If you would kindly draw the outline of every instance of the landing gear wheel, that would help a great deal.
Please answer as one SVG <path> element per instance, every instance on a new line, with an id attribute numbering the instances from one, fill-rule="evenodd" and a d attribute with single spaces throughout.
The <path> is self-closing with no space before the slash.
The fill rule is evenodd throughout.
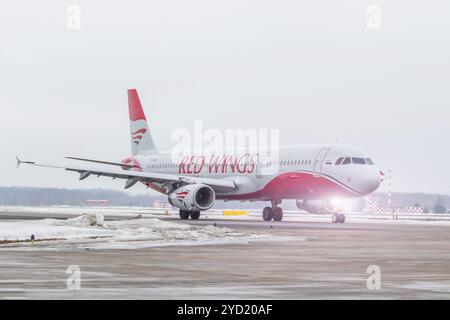
<path id="1" fill-rule="evenodd" d="M 282 208 L 278 207 L 275 207 L 273 210 L 273 220 L 276 221 L 281 221 L 283 217 L 283 212 Z"/>
<path id="2" fill-rule="evenodd" d="M 338 222 L 340 223 L 344 223 L 345 221 L 345 215 L 343 214 L 338 214 Z"/>
<path id="3" fill-rule="evenodd" d="M 339 214 L 337 213 L 333 213 L 332 216 L 332 221 L 333 223 L 337 223 L 341 220 L 339 218 Z"/>
<path id="4" fill-rule="evenodd" d="M 200 216 L 200 211 L 192 211 L 191 213 L 190 211 L 190 216 L 192 220 L 198 220 Z"/>
<path id="5" fill-rule="evenodd" d="M 273 209 L 270 207 L 265 207 L 263 210 L 263 211 L 262 215 L 264 220 L 267 221 L 271 221 L 273 217 Z"/>
<path id="6" fill-rule="evenodd" d="M 189 215 L 189 211 L 182 210 L 180 209 L 179 213 L 180 219 L 185 220 L 187 220 L 188 219 L 190 214 Z"/>

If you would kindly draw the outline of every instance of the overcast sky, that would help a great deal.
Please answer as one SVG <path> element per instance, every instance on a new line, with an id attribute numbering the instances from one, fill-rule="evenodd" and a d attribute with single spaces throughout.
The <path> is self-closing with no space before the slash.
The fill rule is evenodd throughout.
<path id="1" fill-rule="evenodd" d="M 298 144 L 338 142 L 356 146 L 367 152 L 382 170 L 393 170 L 393 190 L 450 193 L 450 4 L 448 0 L 411 1 L 317 0 L 313 1 L 215 0 L 113 1 L 29 1 L 3 1 L 0 5 L 0 148 L 0 186 L 15 185 L 76 188 L 85 187 L 122 188 L 124 182 L 92 177 L 80 183 L 76 174 L 44 168 L 15 168 L 15 154 L 27 159 L 58 163 L 66 155 L 82 156 L 118 161 L 130 153 L 126 88 L 138 88 L 158 148 L 170 148 L 172 130 L 179 128 L 192 129 L 194 120 L 202 120 L 205 128 L 280 128 L 281 144 Z M 79 5 L 81 12 L 81 29 L 72 31 L 67 28 L 67 7 L 72 4 Z M 382 10 L 380 30 L 368 29 L 366 8 L 374 4 Z M 145 190 L 139 185 L 134 192 Z"/>

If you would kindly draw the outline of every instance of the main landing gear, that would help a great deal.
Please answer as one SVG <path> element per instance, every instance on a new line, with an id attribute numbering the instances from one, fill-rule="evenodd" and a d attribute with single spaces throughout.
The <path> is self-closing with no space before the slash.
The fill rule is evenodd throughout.
<path id="1" fill-rule="evenodd" d="M 180 219 L 185 220 L 187 220 L 189 217 L 193 220 L 198 220 L 200 216 L 200 211 L 192 211 L 182 210 L 180 209 L 179 211 Z"/>
<path id="2" fill-rule="evenodd" d="M 275 221 L 281 221 L 283 217 L 283 212 L 282 208 L 277 206 L 277 205 L 281 203 L 281 201 L 272 201 L 272 207 L 265 207 L 262 212 L 263 220 L 267 221 L 271 221 L 272 219 Z"/>
<path id="3" fill-rule="evenodd" d="M 335 223 L 344 223 L 345 221 L 345 215 L 343 214 L 337 213 L 333 213 L 332 218 L 332 222 Z"/>

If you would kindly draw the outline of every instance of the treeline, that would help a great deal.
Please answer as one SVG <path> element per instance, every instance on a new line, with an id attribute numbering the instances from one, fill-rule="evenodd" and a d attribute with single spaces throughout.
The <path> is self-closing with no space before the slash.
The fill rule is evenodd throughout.
<path id="1" fill-rule="evenodd" d="M 0 205 L 7 206 L 42 206 L 65 205 L 72 205 L 76 206 L 84 203 L 88 200 L 107 200 L 109 206 L 127 206 L 152 207 L 155 202 L 158 201 L 163 203 L 167 203 L 167 196 L 155 194 L 144 195 L 131 195 L 125 192 L 118 191 L 107 189 L 71 189 L 49 188 L 23 187 L 0 187 Z M 267 205 L 267 202 L 229 202 L 217 201 L 215 206 L 216 208 L 259 209 Z M 283 203 L 287 210 L 295 208 L 295 203 L 291 201 L 291 203 Z"/>
<path id="2" fill-rule="evenodd" d="M 134 195 L 124 192 L 106 189 L 70 189 L 48 188 L 24 187 L 0 187 L 0 205 L 23 206 L 40 206 L 63 205 L 79 205 L 83 203 L 87 200 L 107 200 L 109 206 L 133 206 L 152 207 L 155 201 L 167 202 L 167 197 L 163 195 L 151 194 Z M 419 206 L 433 212 L 437 204 L 445 208 L 450 208 L 450 196 L 446 195 L 419 193 L 393 193 L 391 197 L 391 207 Z M 267 202 L 248 202 L 232 201 L 228 202 L 218 201 L 215 206 L 216 208 L 259 209 L 267 205 Z M 387 193 L 377 193 L 372 196 L 378 198 L 383 206 L 387 206 L 389 197 Z M 285 200 L 282 205 L 285 210 L 297 210 L 294 200 Z M 361 210 L 367 200 L 357 200 Z"/>
<path id="3" fill-rule="evenodd" d="M 23 187 L 0 187 L 0 205 L 37 206 L 64 205 L 79 205 L 88 200 L 107 200 L 109 205 L 116 206 L 152 206 L 155 201 L 161 200 L 166 201 L 165 197 L 154 196 L 150 195 L 132 195 L 119 191 L 104 189 L 69 189 L 47 188 Z"/>
<path id="4" fill-rule="evenodd" d="M 390 196 L 386 193 L 377 193 L 373 195 L 380 199 L 382 205 L 387 206 L 389 198 L 391 199 L 391 203 L 392 207 L 420 206 L 425 209 L 425 211 L 442 213 L 446 211 L 450 204 L 450 196 L 448 195 L 435 194 L 421 193 L 394 193 Z"/>

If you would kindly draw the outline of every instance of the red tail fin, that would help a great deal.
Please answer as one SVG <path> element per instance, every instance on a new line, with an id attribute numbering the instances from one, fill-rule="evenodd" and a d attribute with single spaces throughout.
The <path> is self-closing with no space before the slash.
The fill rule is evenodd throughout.
<path id="1" fill-rule="evenodd" d="M 136 89 L 128 89 L 128 103 L 129 107 L 130 129 L 131 142 L 132 150 L 132 154 L 135 155 L 142 152 L 156 152 L 156 148 L 153 141 L 151 134 L 149 130 L 145 115 L 143 111 L 141 103 Z"/>
<path id="2" fill-rule="evenodd" d="M 131 121 L 142 120 L 146 120 L 145 114 L 144 114 L 140 100 L 136 89 L 128 89 L 128 97 L 129 113 L 130 119 Z"/>

